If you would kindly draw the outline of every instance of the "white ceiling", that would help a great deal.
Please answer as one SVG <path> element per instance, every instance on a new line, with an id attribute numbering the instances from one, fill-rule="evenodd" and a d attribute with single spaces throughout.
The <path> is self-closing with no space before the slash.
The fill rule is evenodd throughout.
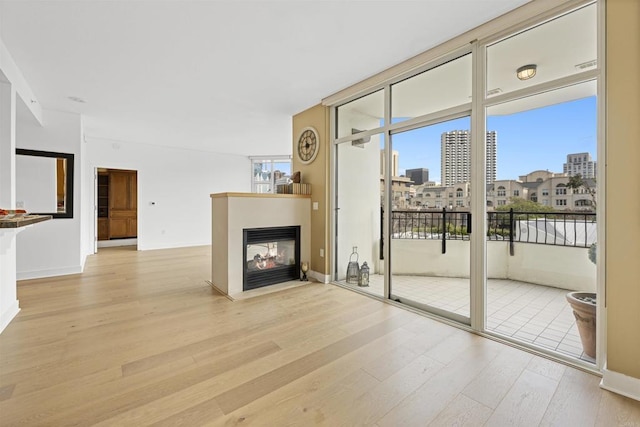
<path id="1" fill-rule="evenodd" d="M 320 102 L 322 98 L 443 42 L 529 1 L 524 0 L 320 1 L 197 1 L 185 0 L 163 1 L 60 1 L 0 0 L 0 36 L 44 108 L 83 113 L 87 140 L 102 139 L 153 144 L 246 155 L 286 154 L 291 152 L 291 116 Z M 72 102 L 68 97 L 81 97 L 86 103 Z"/>

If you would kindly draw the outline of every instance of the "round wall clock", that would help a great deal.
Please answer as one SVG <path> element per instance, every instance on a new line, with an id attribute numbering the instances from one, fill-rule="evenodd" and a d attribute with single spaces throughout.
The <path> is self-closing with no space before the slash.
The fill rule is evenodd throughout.
<path id="1" fill-rule="evenodd" d="M 313 162 L 317 155 L 319 150 L 319 138 L 316 130 L 312 127 L 305 127 L 300 134 L 297 145 L 297 155 L 302 163 L 307 164 Z"/>

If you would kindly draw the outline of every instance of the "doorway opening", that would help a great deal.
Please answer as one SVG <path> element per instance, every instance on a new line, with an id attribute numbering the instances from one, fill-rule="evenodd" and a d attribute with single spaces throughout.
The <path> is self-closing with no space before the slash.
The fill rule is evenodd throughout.
<path id="1" fill-rule="evenodd" d="M 97 168 L 96 191 L 96 231 L 97 249 L 106 247 L 121 246 L 137 246 L 137 171 L 131 170 Z"/>

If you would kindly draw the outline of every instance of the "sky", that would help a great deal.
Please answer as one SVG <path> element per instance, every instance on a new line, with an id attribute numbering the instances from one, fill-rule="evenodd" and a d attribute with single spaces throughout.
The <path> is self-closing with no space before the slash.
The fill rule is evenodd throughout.
<path id="1" fill-rule="evenodd" d="M 568 154 L 586 152 L 590 153 L 593 160 L 597 160 L 596 145 L 596 96 L 553 105 L 510 115 L 487 117 L 487 130 L 495 130 L 497 134 L 497 179 L 514 179 L 536 170 L 548 170 L 552 172 L 562 172 Z M 421 168 L 428 168 L 430 181 L 440 182 L 440 142 L 442 133 L 454 130 L 469 130 L 471 118 L 467 117 L 393 135 L 393 149 L 399 153 L 399 173 L 403 175 L 406 169 Z"/>

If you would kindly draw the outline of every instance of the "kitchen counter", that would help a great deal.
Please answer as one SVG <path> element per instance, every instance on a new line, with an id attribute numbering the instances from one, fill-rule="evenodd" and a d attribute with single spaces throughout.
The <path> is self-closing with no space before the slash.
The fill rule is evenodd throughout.
<path id="1" fill-rule="evenodd" d="M 21 217 L 16 217 L 8 219 L 0 219 L 0 228 L 18 228 L 23 227 L 45 221 L 52 219 L 52 215 L 28 215 Z"/>

